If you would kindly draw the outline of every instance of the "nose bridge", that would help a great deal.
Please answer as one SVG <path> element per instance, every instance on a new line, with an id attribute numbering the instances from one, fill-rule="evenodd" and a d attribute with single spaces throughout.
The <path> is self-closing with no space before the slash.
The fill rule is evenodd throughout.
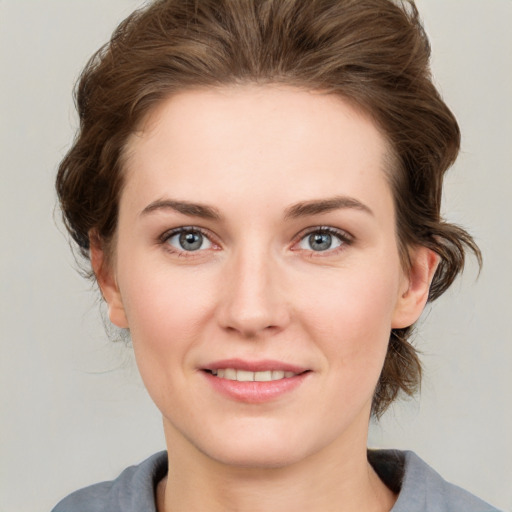
<path id="1" fill-rule="evenodd" d="M 224 328 L 237 331 L 245 336 L 255 336 L 264 331 L 275 331 L 284 327 L 289 317 L 285 300 L 282 292 L 281 279 L 277 261 L 270 248 L 254 239 L 242 245 L 234 251 L 226 268 L 225 275 L 223 302 L 220 308 L 220 321 Z"/>

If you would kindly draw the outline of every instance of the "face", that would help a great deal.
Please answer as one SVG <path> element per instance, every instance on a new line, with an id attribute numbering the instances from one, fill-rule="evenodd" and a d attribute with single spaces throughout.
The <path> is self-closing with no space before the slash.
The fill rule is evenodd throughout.
<path id="1" fill-rule="evenodd" d="M 137 363 L 148 391 L 162 413 L 168 442 L 192 455 L 228 464 L 251 466 L 280 466 L 365 444 L 372 397 L 384 361 L 391 328 L 408 326 L 418 318 L 426 298 L 430 270 L 425 250 L 413 254 L 413 271 L 405 277 L 399 259 L 392 194 L 385 174 L 386 143 L 373 122 L 337 97 L 287 87 L 266 85 L 190 91 L 171 97 L 155 110 L 138 133 L 131 136 L 126 151 L 126 183 L 121 197 L 114 264 L 108 269 L 103 268 L 101 248 L 93 248 L 92 259 L 114 324 L 130 329 Z"/>

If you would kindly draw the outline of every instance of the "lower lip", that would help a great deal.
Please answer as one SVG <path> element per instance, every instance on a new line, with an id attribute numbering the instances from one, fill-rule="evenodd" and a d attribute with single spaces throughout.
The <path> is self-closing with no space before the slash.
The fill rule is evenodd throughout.
<path id="1" fill-rule="evenodd" d="M 305 372 L 289 378 L 285 378 L 277 380 L 264 382 L 256 381 L 243 382 L 216 377 L 208 372 L 204 371 L 202 372 L 214 390 L 232 399 L 242 402 L 258 404 L 272 401 L 292 391 L 302 384 L 311 372 Z"/>

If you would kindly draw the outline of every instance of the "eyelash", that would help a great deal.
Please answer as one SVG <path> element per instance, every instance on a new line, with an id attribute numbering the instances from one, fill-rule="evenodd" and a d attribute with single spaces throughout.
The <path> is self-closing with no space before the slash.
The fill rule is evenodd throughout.
<path id="1" fill-rule="evenodd" d="M 350 246 L 354 240 L 353 236 L 345 231 L 329 226 L 316 226 L 300 232 L 294 239 L 291 250 L 296 251 L 302 250 L 308 252 L 310 257 L 314 257 L 331 256 L 345 250 L 346 246 Z M 220 246 L 214 240 L 210 232 L 197 226 L 183 226 L 181 227 L 172 229 L 163 233 L 158 240 L 161 245 L 165 246 L 166 250 L 181 257 L 193 257 L 204 251 L 205 249 L 193 251 L 180 250 L 170 245 L 169 240 L 173 237 L 185 233 L 199 233 L 213 246 Z M 314 234 L 327 234 L 339 239 L 340 245 L 332 249 L 328 249 L 324 251 L 318 251 L 296 248 L 295 247 L 308 237 Z"/>
<path id="2" fill-rule="evenodd" d="M 163 233 L 158 240 L 160 244 L 164 246 L 166 250 L 181 257 L 194 257 L 205 250 L 187 251 L 178 249 L 169 244 L 169 240 L 174 236 L 186 233 L 199 233 L 213 246 L 219 246 L 213 239 L 211 233 L 197 226 L 184 226 L 172 229 Z"/>
<path id="3" fill-rule="evenodd" d="M 324 251 L 317 251 L 305 249 L 291 249 L 294 250 L 304 250 L 310 253 L 307 256 L 311 258 L 316 257 L 323 257 L 335 255 L 347 248 L 345 247 L 352 245 L 354 241 L 354 237 L 347 232 L 343 230 L 329 226 L 317 226 L 298 233 L 292 246 L 295 247 L 308 237 L 314 234 L 328 234 L 336 238 L 340 241 L 340 245 L 332 249 L 328 249 Z"/>

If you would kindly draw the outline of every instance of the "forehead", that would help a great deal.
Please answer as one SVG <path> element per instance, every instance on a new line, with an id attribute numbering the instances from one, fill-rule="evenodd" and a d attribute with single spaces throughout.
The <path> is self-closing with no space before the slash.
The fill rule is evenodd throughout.
<path id="1" fill-rule="evenodd" d="M 338 96 L 286 86 L 270 85 L 246 85 L 185 91 L 163 101 L 148 115 L 140 129 L 129 138 L 126 148 L 125 168 L 127 187 L 138 191 L 138 197 L 142 200 L 142 192 L 151 189 L 151 194 L 194 195 L 195 199 L 207 202 L 232 194 L 268 200 L 277 190 L 282 201 L 294 202 L 319 197 L 345 193 L 373 195 L 372 201 L 378 201 L 383 192 L 390 195 L 385 172 L 388 152 L 386 141 L 370 118 Z"/>

